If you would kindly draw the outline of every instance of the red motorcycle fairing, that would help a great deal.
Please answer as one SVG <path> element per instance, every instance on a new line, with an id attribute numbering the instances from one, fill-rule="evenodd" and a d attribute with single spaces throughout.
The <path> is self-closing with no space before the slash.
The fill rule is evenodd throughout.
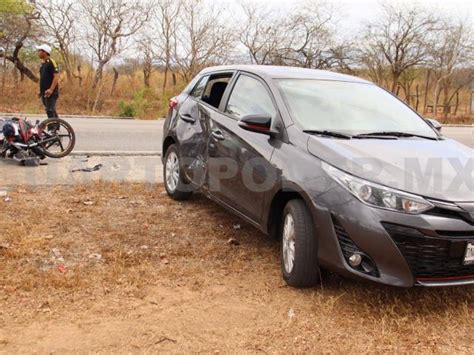
<path id="1" fill-rule="evenodd" d="M 21 138 L 22 138 L 23 142 L 27 143 L 32 137 L 33 135 L 31 131 L 31 128 L 28 127 L 28 125 L 25 120 L 20 118 L 18 121 L 19 125 L 19 129 Z"/>

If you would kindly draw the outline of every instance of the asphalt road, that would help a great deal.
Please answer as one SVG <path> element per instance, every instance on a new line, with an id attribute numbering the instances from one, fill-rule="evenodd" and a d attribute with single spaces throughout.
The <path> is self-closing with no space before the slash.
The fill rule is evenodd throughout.
<path id="1" fill-rule="evenodd" d="M 75 149 L 76 152 L 109 152 L 113 153 L 122 152 L 141 152 L 156 153 L 161 151 L 162 131 L 164 120 L 137 120 L 121 119 L 99 118 L 78 118 L 65 118 L 72 125 L 75 130 L 77 139 Z M 443 127 L 443 134 L 447 137 L 454 139 L 474 149 L 474 126 L 469 127 Z M 30 117 L 33 120 L 37 118 Z M 38 117 L 40 120 L 44 117 Z"/>
<path id="2" fill-rule="evenodd" d="M 445 136 L 456 140 L 474 149 L 474 127 L 445 127 L 441 130 Z"/>
<path id="3" fill-rule="evenodd" d="M 75 129 L 77 137 L 75 151 L 92 152 L 157 152 L 161 150 L 162 130 L 164 120 L 155 120 L 151 121 L 118 119 L 101 119 L 71 118 L 67 119 Z M 474 149 L 474 127 L 443 127 L 443 134 L 448 137 L 455 139 L 468 146 Z"/>
<path id="4" fill-rule="evenodd" d="M 36 168 L 27 168 L 20 166 L 15 162 L 5 161 L 0 162 L 0 166 L 8 165 L 8 169 L 1 168 L 0 181 L 0 191 L 12 185 L 21 184 L 33 185 L 64 184 L 74 184 L 100 180 L 154 183 L 162 181 L 162 169 L 161 160 L 157 153 L 161 151 L 162 129 L 164 120 L 154 121 L 143 121 L 112 119 L 67 118 L 76 131 L 77 139 L 75 153 L 85 152 L 83 155 L 71 156 L 61 160 L 48 159 L 48 165 Z M 474 127 L 444 127 L 444 134 L 474 148 Z M 101 163 L 102 169 L 93 173 L 83 172 L 72 173 L 72 171 L 82 168 L 90 168 Z M 93 154 L 89 158 L 86 153 L 98 153 L 96 152 L 106 153 L 114 156 L 97 156 Z M 145 153 L 152 156 L 140 156 Z"/>
<path id="5" fill-rule="evenodd" d="M 75 151 L 96 152 L 157 152 L 161 150 L 162 132 L 162 127 L 165 120 L 152 120 L 148 121 L 144 120 L 112 119 L 65 118 L 73 127 L 76 133 L 76 142 Z"/>

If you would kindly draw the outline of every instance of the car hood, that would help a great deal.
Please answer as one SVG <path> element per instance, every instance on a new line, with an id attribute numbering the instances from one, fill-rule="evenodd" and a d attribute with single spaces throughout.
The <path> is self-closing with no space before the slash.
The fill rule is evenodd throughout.
<path id="1" fill-rule="evenodd" d="M 353 139 L 349 140 L 310 136 L 308 142 L 308 152 L 333 166 L 364 179 L 415 194 L 435 199 L 454 202 L 474 202 L 474 150 L 450 139 L 435 141 L 416 138 L 388 139 Z"/>

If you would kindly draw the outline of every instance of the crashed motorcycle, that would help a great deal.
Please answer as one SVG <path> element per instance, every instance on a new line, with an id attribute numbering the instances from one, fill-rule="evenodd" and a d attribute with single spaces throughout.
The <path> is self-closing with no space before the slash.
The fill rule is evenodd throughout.
<path id="1" fill-rule="evenodd" d="M 58 118 L 51 118 L 42 122 L 38 121 L 34 124 L 26 119 L 20 118 L 11 118 L 9 119 L 0 119 L 0 158 L 14 160 L 24 165 L 35 166 L 40 165 L 42 160 L 47 157 L 57 159 L 65 157 L 71 153 L 74 148 L 76 138 L 72 126 L 67 122 Z"/>

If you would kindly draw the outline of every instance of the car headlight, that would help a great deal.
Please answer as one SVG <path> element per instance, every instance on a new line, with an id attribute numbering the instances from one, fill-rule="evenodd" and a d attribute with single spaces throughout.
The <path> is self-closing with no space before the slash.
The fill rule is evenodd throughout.
<path id="1" fill-rule="evenodd" d="M 421 197 L 393 189 L 355 177 L 332 166 L 322 161 L 322 168 L 337 182 L 349 191 L 358 199 L 365 204 L 375 207 L 400 212 L 412 214 L 420 214 L 434 207 L 432 204 Z"/>

